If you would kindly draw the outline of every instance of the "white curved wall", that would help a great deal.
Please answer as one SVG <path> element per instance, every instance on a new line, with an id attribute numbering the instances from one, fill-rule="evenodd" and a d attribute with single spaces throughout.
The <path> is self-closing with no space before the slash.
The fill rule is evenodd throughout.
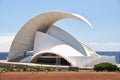
<path id="1" fill-rule="evenodd" d="M 41 51 L 45 51 L 50 49 L 55 46 L 62 44 L 65 44 L 61 41 L 56 39 L 51 36 L 50 36 L 47 34 L 37 31 L 36 33 L 34 45 L 34 51 L 33 49 L 34 54 L 35 54 Z"/>
<path id="2" fill-rule="evenodd" d="M 67 59 L 67 60 L 71 60 L 71 64 L 72 63 L 74 64 L 71 66 L 75 66 L 80 67 L 78 66 L 85 67 L 92 67 L 96 64 L 103 62 L 109 62 L 113 64 L 117 63 L 115 62 L 115 58 L 113 55 L 112 57 L 108 56 L 74 56 L 70 57 L 70 55 Z"/>
<path id="3" fill-rule="evenodd" d="M 60 55 L 67 56 L 83 56 L 83 54 L 79 52 L 70 46 L 59 40 L 47 34 L 37 31 L 36 34 L 34 46 L 34 51 L 33 51 L 35 56 L 36 53 L 39 53 L 43 51 L 47 51 L 54 52 Z"/>
<path id="4" fill-rule="evenodd" d="M 78 40 L 76 39 L 71 35 L 63 30 L 55 26 L 52 26 L 48 29 L 47 34 L 48 34 L 54 37 L 59 40 L 60 40 L 66 44 L 70 45 L 72 47 L 81 53 L 85 56 L 87 56 L 87 53 L 86 53 L 84 48 L 83 47 L 79 42 L 80 41 L 76 41 Z"/>
<path id="5" fill-rule="evenodd" d="M 109 62 L 113 64 L 116 64 L 115 57 L 116 56 L 95 56 L 97 57 L 91 56 L 93 57 L 88 58 L 90 57 L 86 58 L 87 59 L 85 64 L 82 66 L 88 67 L 86 66 L 91 67 L 92 67 L 96 64 L 98 64 L 104 62 Z M 91 58 L 92 58 L 92 59 L 91 60 Z"/>
<path id="6" fill-rule="evenodd" d="M 75 49 L 61 41 L 57 39 L 52 36 L 48 35 L 48 34 L 37 31 L 36 33 L 34 47 L 34 52 L 33 50 L 34 54 L 31 59 L 30 62 L 34 62 L 34 60 L 40 56 L 42 54 L 48 52 L 49 53 L 53 53 L 59 55 L 65 59 L 73 66 L 75 66 L 75 62 L 74 64 L 72 59 L 69 59 L 69 57 L 81 56 L 85 56 L 83 54 L 79 52 Z"/>
<path id="7" fill-rule="evenodd" d="M 97 53 L 88 46 L 85 44 L 81 42 L 79 43 L 82 45 L 85 50 L 87 54 L 87 56 L 99 56 Z"/>

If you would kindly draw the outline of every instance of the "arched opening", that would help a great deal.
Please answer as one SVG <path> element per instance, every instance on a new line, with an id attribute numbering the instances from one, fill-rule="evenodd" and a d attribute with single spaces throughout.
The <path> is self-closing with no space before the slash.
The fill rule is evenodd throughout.
<path id="1" fill-rule="evenodd" d="M 36 63 L 41 64 L 54 65 L 59 65 L 66 66 L 70 66 L 70 63 L 60 56 L 52 53 L 45 53 L 41 55 L 37 58 Z"/>

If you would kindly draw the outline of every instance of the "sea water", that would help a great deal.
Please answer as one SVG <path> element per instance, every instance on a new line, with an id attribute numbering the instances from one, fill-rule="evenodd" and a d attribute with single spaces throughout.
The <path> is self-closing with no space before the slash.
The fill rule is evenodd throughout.
<path id="1" fill-rule="evenodd" d="M 0 52 L 0 60 L 6 60 L 8 55 L 8 52 Z"/>

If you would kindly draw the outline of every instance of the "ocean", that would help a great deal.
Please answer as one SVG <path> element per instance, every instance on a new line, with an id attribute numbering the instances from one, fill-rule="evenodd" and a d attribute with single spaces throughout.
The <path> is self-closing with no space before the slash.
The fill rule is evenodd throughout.
<path id="1" fill-rule="evenodd" d="M 0 60 L 6 60 L 8 55 L 8 52 L 0 52 Z"/>
<path id="2" fill-rule="evenodd" d="M 98 54 L 101 55 L 111 56 L 115 56 L 116 58 L 116 63 L 119 64 L 120 64 L 120 52 L 110 52 L 106 51 L 108 52 L 101 51 L 97 51 Z M 8 55 L 8 52 L 0 52 L 0 60 L 6 60 Z M 30 54 L 31 56 L 31 53 Z M 28 55 L 29 55 L 29 54 L 28 53 Z"/>

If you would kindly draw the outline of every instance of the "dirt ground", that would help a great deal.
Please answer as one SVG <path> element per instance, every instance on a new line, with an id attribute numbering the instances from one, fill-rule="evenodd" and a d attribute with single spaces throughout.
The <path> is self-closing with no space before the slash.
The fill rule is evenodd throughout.
<path id="1" fill-rule="evenodd" d="M 4 73 L 0 73 L 0 80 L 120 80 L 120 73 L 116 72 L 8 72 Z"/>

